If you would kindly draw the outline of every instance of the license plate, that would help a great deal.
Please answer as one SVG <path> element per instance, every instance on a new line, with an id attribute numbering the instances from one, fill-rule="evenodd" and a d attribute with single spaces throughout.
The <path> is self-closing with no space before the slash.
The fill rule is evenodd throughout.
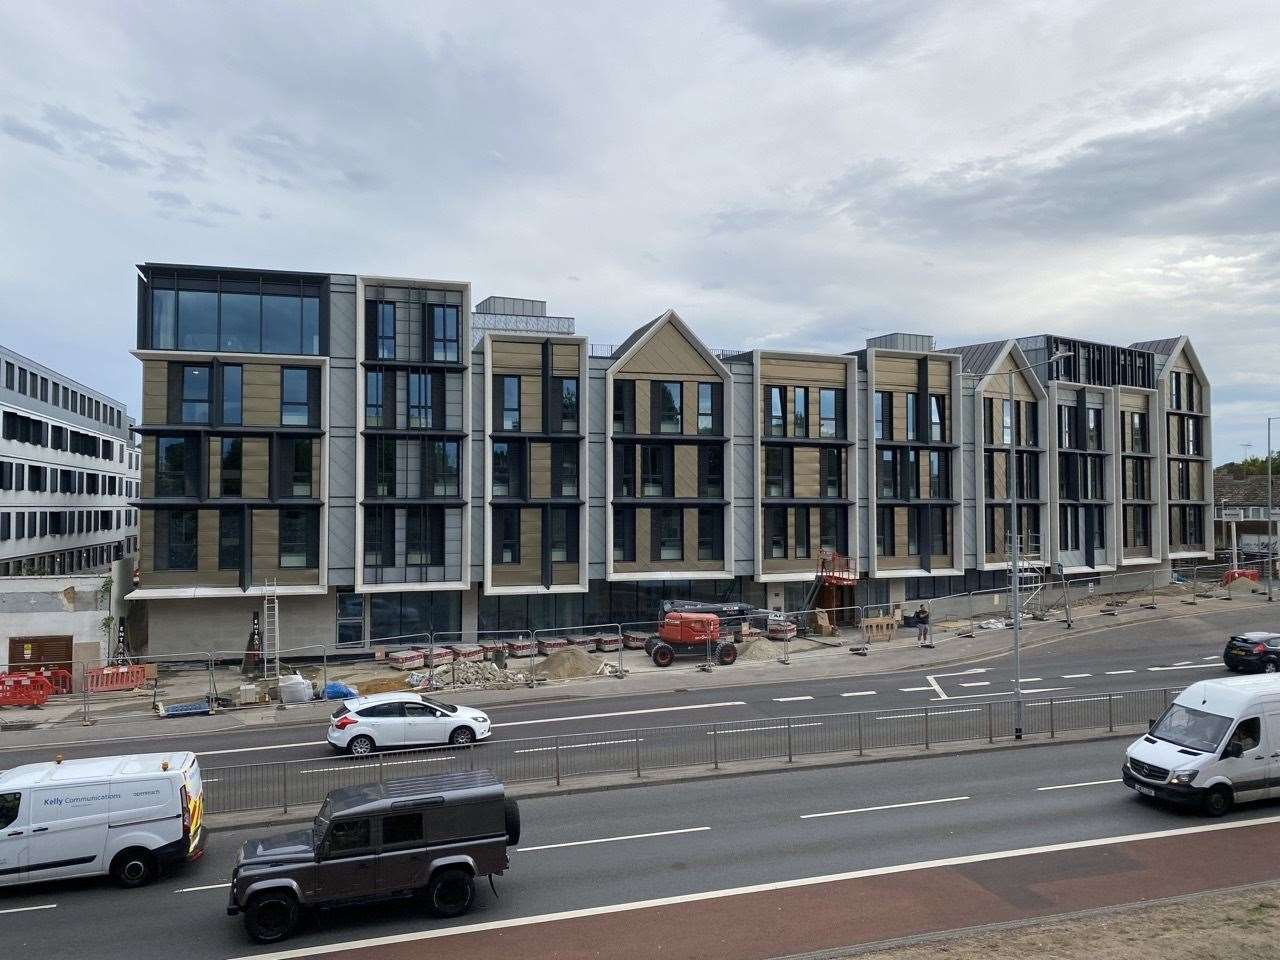
<path id="1" fill-rule="evenodd" d="M 1141 794 L 1154 797 L 1156 792 L 1152 788 L 1141 785 L 1136 785 L 1136 790 Z"/>

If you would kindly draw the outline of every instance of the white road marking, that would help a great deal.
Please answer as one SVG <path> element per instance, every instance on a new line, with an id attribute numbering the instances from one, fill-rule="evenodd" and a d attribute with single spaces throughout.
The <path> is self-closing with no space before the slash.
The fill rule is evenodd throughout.
<path id="1" fill-rule="evenodd" d="M 1109 699 L 1117 701 L 1124 698 L 1122 695 L 1113 695 L 1110 697 L 1103 695 L 1104 696 L 1084 697 L 1060 698 L 1054 701 L 1056 707 L 1068 704 L 1083 703 L 1087 702 L 1102 701 Z M 1045 702 L 1034 702 L 1025 705 L 1029 708 L 1036 707 L 1043 707 L 1047 708 L 1049 704 Z"/>
<path id="2" fill-rule="evenodd" d="M 947 699 L 948 695 L 938 682 L 939 678 L 966 676 L 987 672 L 988 668 L 978 668 L 974 667 L 962 671 L 940 674 L 926 675 L 926 680 L 930 685 L 929 689 L 933 689 L 937 697 L 932 699 Z"/>
<path id="3" fill-rule="evenodd" d="M 558 921 L 613 914 L 789 889 L 822 886 L 844 881 L 900 874 L 918 870 L 957 866 L 1116 845 L 1126 843 L 1280 823 L 1280 816 L 1266 817 L 1075 841 L 908 863 L 666 897 L 448 927 L 437 927 L 404 933 L 245 956 L 234 960 L 300 960 L 329 954 L 544 924 Z"/>
<path id="4" fill-rule="evenodd" d="M 1113 784 L 1122 782 L 1120 778 L 1048 786 L 1036 788 L 1039 792 L 1102 785 Z"/>
<path id="5" fill-rule="evenodd" d="M 980 708 L 964 708 L 966 709 L 942 710 L 929 710 L 928 716 L 936 716 L 965 713 L 980 712 Z M 900 719 L 921 718 L 926 714 L 922 711 L 918 712 L 876 717 L 879 721 Z"/>
<path id="6" fill-rule="evenodd" d="M 312 775 L 321 773 L 350 771 L 354 769 L 370 769 L 377 765 L 371 763 L 353 763 L 348 765 L 299 770 L 298 773 L 304 775 Z M 455 759 L 453 755 L 448 756 L 436 756 L 424 757 L 395 761 L 385 761 L 378 765 L 388 767 L 402 765 L 410 765 L 419 763 L 438 762 Z"/>
<path id="7" fill-rule="evenodd" d="M 1089 673 L 1076 673 L 1078 674 L 1062 675 L 1062 679 L 1073 679 L 1088 678 L 1093 675 Z"/>
<path id="8" fill-rule="evenodd" d="M 899 688 L 900 692 L 911 692 L 934 691 L 935 687 L 931 685 L 927 685 L 925 686 L 920 686 L 904 688 Z M 945 698 L 945 693 L 941 695 Z"/>
<path id="9" fill-rule="evenodd" d="M 1025 684 L 1026 683 L 1041 682 L 1043 678 L 1037 677 L 1022 677 L 1021 682 Z"/>
<path id="10" fill-rule="evenodd" d="M 1107 671 L 1105 675 L 1116 675 L 1131 674 L 1136 673 L 1136 670 L 1132 669 L 1125 669 L 1121 670 Z"/>
<path id="11" fill-rule="evenodd" d="M 1156 666 L 1145 668 L 1149 671 L 1154 672 L 1177 670 L 1194 669 L 1215 668 L 1220 665 L 1216 663 L 1200 663 L 1200 664 L 1165 666 Z"/>
<path id="12" fill-rule="evenodd" d="M 1022 694 L 1052 692 L 1071 689 L 1073 688 L 1069 686 L 1064 687 L 1032 688 L 1022 687 Z"/>
<path id="13" fill-rule="evenodd" d="M 217 889 L 225 889 L 230 887 L 230 882 L 221 883 L 176 889 L 174 893 L 180 893 L 199 892 Z"/>
<path id="14" fill-rule="evenodd" d="M 538 752 L 544 752 L 577 748 L 585 748 L 604 745 L 631 744 L 644 741 L 644 738 L 628 738 L 624 739 L 565 744 L 533 748 L 513 750 L 512 754 L 522 754 Z"/>
<path id="15" fill-rule="evenodd" d="M 705 735 L 712 736 L 719 736 L 743 734 L 748 734 L 763 731 L 788 729 L 788 725 L 784 724 L 775 725 L 732 730 L 725 730 L 707 731 Z M 791 724 L 789 728 L 796 729 L 806 727 L 812 727 L 824 725 L 820 722 L 808 722 L 804 723 Z"/>
<path id="16" fill-rule="evenodd" d="M 983 687 L 990 686 L 991 681 L 972 681 L 958 684 L 962 687 Z"/>
<path id="17" fill-rule="evenodd" d="M 774 703 L 775 702 L 783 703 L 788 702 L 809 701 L 815 698 L 812 696 L 806 695 L 804 696 L 797 696 L 773 698 Z"/>
<path id="18" fill-rule="evenodd" d="M 559 843 L 517 848 L 517 852 L 525 853 L 529 852 L 580 846 L 593 844 L 623 841 L 708 831 L 711 827 L 701 826 L 702 827 L 687 828 L 655 832 Z"/>
<path id="19" fill-rule="evenodd" d="M 493 727 L 507 727 L 545 723 L 566 722 L 627 716 L 681 711 L 711 709 L 745 705 L 745 701 L 727 701 L 712 703 L 632 710 L 572 716 L 554 717 L 527 720 L 502 722 L 492 724 Z"/>
<path id="20" fill-rule="evenodd" d="M 16 908 L 0 909 L 0 914 L 8 914 L 44 910 L 56 908 L 57 904 L 46 904 L 33 906 Z"/>
<path id="21" fill-rule="evenodd" d="M 220 782 L 220 778 L 202 778 L 202 784 L 207 784 Z"/>
<path id="22" fill-rule="evenodd" d="M 963 801 L 971 799 L 968 795 L 947 798 L 890 804 L 804 815 L 800 816 L 802 820 L 869 812 L 906 808 Z"/>
<path id="23" fill-rule="evenodd" d="M 841 693 L 840 697 L 853 697 L 875 695 L 878 691 L 870 690 L 865 691 L 858 691 Z"/>
<path id="24" fill-rule="evenodd" d="M 216 750 L 204 750 L 196 751 L 197 757 L 254 752 L 270 750 L 289 749 L 304 747 L 328 745 L 326 740 L 318 741 L 236 748 Z"/>
<path id="25" fill-rule="evenodd" d="M 1174 664 L 1176 666 L 1186 666 L 1190 665 L 1193 661 L 1187 661 L 1183 660 L 1185 661 L 1180 661 Z"/>
<path id="26" fill-rule="evenodd" d="M 1202 657 L 1202 660 L 1211 661 L 1215 661 L 1220 659 L 1219 655 L 1214 655 L 1210 656 Z"/>

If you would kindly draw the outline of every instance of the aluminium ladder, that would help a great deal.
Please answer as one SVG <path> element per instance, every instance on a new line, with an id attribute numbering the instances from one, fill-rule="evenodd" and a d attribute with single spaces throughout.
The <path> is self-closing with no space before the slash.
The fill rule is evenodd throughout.
<path id="1" fill-rule="evenodd" d="M 280 674 L 279 615 L 277 581 L 273 578 L 264 582 L 264 601 L 262 643 L 262 657 L 265 676 L 278 678 Z"/>

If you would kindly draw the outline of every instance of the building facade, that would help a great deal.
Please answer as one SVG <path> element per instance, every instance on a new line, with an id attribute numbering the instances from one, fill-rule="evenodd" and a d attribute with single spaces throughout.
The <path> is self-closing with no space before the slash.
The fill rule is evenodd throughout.
<path id="1" fill-rule="evenodd" d="M 670 309 L 614 346 L 590 343 L 540 301 L 493 296 L 473 306 L 469 283 L 146 264 L 140 270 L 137 355 L 145 370 L 140 586 L 131 599 L 147 602 L 151 651 L 236 649 L 268 593 L 280 601 L 281 647 L 349 648 L 498 631 L 655 620 L 663 599 L 741 600 L 778 609 L 799 609 L 808 597 L 820 555 L 844 556 L 860 578 L 827 601 L 847 605 L 912 600 L 1007 584 L 1011 452 L 1022 545 L 1036 562 L 1082 576 L 1201 555 L 1210 490 L 1207 380 L 1186 339 L 1115 347 L 1044 336 L 946 349 L 924 335 L 890 334 L 851 352 L 807 353 L 713 349 Z"/>
<path id="2" fill-rule="evenodd" d="M 137 499 L 141 466 L 140 452 L 133 442 L 126 405 L 10 350 L 0 348 L 0 576 L 59 575 L 100 572 L 136 552 L 138 533 Z"/>

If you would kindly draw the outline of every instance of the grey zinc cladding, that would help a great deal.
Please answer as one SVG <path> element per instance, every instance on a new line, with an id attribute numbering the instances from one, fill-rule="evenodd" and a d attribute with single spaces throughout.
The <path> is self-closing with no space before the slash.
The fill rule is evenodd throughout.
<path id="1" fill-rule="evenodd" d="M 355 299 L 355 277 L 333 275 L 330 279 L 329 316 L 329 401 L 327 406 L 328 484 L 327 533 L 328 581 L 334 586 L 353 586 L 355 582 L 356 458 L 357 375 L 355 362 L 357 327 L 357 311 Z"/>
<path id="2" fill-rule="evenodd" d="M 965 373 L 972 374 L 980 377 L 990 373 L 998 359 L 1009 343 L 1008 339 L 948 348 L 948 352 L 959 354 L 962 359 L 962 368 Z"/>
<path id="3" fill-rule="evenodd" d="M 869 348 L 925 353 L 935 351 L 935 338 L 931 335 L 896 332 L 882 335 L 866 339 L 866 343 Z"/>

